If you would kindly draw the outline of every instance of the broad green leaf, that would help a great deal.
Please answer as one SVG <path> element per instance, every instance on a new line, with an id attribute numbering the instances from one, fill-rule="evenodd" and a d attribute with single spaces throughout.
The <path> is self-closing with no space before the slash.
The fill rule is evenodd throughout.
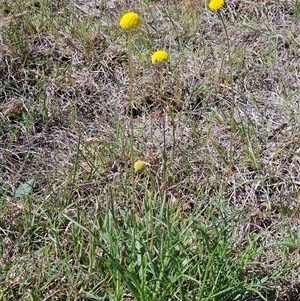
<path id="1" fill-rule="evenodd" d="M 32 192 L 35 185 L 35 179 L 31 179 L 20 185 L 19 186 L 16 190 L 14 194 L 15 197 L 22 197 L 26 196 Z"/>

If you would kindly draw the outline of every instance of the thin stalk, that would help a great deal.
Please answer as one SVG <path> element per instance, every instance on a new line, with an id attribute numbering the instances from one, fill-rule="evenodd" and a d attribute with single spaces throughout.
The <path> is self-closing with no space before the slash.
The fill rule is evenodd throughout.
<path id="1" fill-rule="evenodd" d="M 161 188 L 161 194 L 162 200 L 164 199 L 165 195 L 166 177 L 166 166 L 167 162 L 166 147 L 166 126 L 165 117 L 164 113 L 162 117 L 163 131 L 163 150 L 162 154 L 163 166 L 162 183 Z M 162 97 L 163 95 L 163 91 L 162 72 L 162 66 L 160 63 L 159 67 L 159 71 L 160 89 L 160 93 L 161 101 L 163 101 Z"/>
<path id="2" fill-rule="evenodd" d="M 214 252 L 209 256 L 208 261 L 206 264 L 206 266 L 203 278 L 201 280 L 201 287 L 198 300 L 201 301 L 204 293 L 205 288 L 207 288 L 207 282 L 208 274 L 210 270 L 212 263 L 213 258 L 214 260 Z"/>
<path id="3" fill-rule="evenodd" d="M 151 237 L 150 246 L 150 250 L 152 253 L 154 243 L 154 239 L 155 229 L 153 218 L 153 204 L 152 199 L 151 197 L 149 204 L 150 219 L 151 227 Z"/>
<path id="4" fill-rule="evenodd" d="M 231 102 L 230 123 L 231 130 L 230 135 L 230 142 L 229 157 L 230 163 L 229 161 L 230 166 L 226 182 L 225 187 L 222 194 L 222 196 L 228 184 L 229 179 L 232 172 L 234 163 L 233 160 L 233 138 L 235 127 L 234 117 L 235 113 L 235 108 L 236 104 L 235 101 L 235 97 L 233 83 L 233 67 L 230 48 L 230 42 L 225 22 L 222 14 L 219 10 L 218 13 L 222 23 L 227 42 L 228 61 L 230 70 L 230 75 L 231 95 Z"/>
<path id="5" fill-rule="evenodd" d="M 172 138 L 173 142 L 172 147 L 172 153 L 171 162 L 173 162 L 175 157 L 176 138 L 176 134 L 175 127 L 174 108 L 170 106 L 169 107 L 171 116 L 172 128 Z"/>
<path id="6" fill-rule="evenodd" d="M 130 145 L 131 163 L 132 169 L 134 165 L 134 150 L 133 146 L 134 142 L 133 129 L 133 76 L 132 57 L 132 36 L 130 32 L 129 31 L 128 38 L 128 51 L 129 71 L 130 87 L 129 96 L 129 100 L 130 120 Z"/>

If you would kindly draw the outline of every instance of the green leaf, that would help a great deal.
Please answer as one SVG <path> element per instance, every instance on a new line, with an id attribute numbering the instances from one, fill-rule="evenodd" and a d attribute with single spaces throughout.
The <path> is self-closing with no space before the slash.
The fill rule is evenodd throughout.
<path id="1" fill-rule="evenodd" d="M 35 185 L 35 179 L 31 179 L 20 185 L 19 186 L 16 190 L 14 194 L 15 197 L 22 197 L 26 196 L 32 192 Z"/>

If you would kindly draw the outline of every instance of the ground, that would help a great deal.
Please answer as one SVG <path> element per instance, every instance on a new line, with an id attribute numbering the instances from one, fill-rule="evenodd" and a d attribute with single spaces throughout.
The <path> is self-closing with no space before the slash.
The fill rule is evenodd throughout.
<path id="1" fill-rule="evenodd" d="M 268 300 L 298 300 L 300 281 L 299 173 L 300 169 L 299 149 L 300 131 L 299 117 L 300 69 L 300 3 L 293 1 L 228 1 L 219 12 L 209 11 L 206 1 L 75 1 L 21 0 L 0 3 L 0 274 L 0 300 L 143 300 L 143 288 L 151 297 L 146 300 L 231 300 L 257 298 Z M 141 27 L 131 32 L 123 31 L 119 25 L 120 16 L 129 11 L 135 11 L 142 19 Z M 238 263 L 240 275 L 224 278 L 227 286 L 236 288 L 226 293 L 222 283 L 217 289 L 206 279 L 220 279 L 224 261 L 228 275 Z M 160 49 L 167 51 L 170 57 L 166 64 L 151 64 L 151 54 Z M 174 268 L 167 259 L 173 251 L 182 267 L 175 281 L 172 277 Z M 145 161 L 147 168 L 141 173 L 134 172 L 132 164 L 137 160 Z M 132 57 L 128 56 L 128 38 L 132 40 Z M 130 274 L 132 269 L 144 276 L 136 279 Z M 139 258 L 142 249 L 149 261 Z M 156 268 L 150 264 L 158 258 L 160 263 Z M 192 268 L 198 264 L 204 269 L 199 272 Z M 212 273 L 209 267 L 214 262 L 217 269 Z M 145 282 L 145 287 L 138 289 L 138 281 Z M 132 59 L 132 77 L 127 69 Z M 150 280 L 157 275 L 154 290 Z M 209 294 L 215 289 L 220 294 Z M 200 251 L 207 255 L 197 257 Z"/>

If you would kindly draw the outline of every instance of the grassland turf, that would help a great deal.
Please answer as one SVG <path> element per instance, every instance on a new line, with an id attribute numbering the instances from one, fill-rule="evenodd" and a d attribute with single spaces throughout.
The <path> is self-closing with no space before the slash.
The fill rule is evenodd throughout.
<path id="1" fill-rule="evenodd" d="M 0 2 L 0 300 L 245 300 L 298 300 L 300 295 L 299 158 L 300 125 L 299 121 L 300 3 L 296 1 L 228 1 L 221 11 L 229 36 L 232 67 L 229 63 L 227 43 L 219 13 L 208 10 L 206 1 L 185 0 L 177 1 L 75 1 L 22 0 Z M 142 26 L 133 33 L 133 113 L 134 137 L 130 139 L 129 89 L 127 35 L 119 26 L 121 15 L 128 11 L 135 11 L 142 17 Z M 170 61 L 160 69 L 151 63 L 151 54 L 158 49 L 165 49 L 170 55 Z M 140 174 L 132 172 L 131 141 L 136 158 L 147 162 L 146 171 Z M 232 117 L 232 96 L 234 96 L 235 109 Z"/>

